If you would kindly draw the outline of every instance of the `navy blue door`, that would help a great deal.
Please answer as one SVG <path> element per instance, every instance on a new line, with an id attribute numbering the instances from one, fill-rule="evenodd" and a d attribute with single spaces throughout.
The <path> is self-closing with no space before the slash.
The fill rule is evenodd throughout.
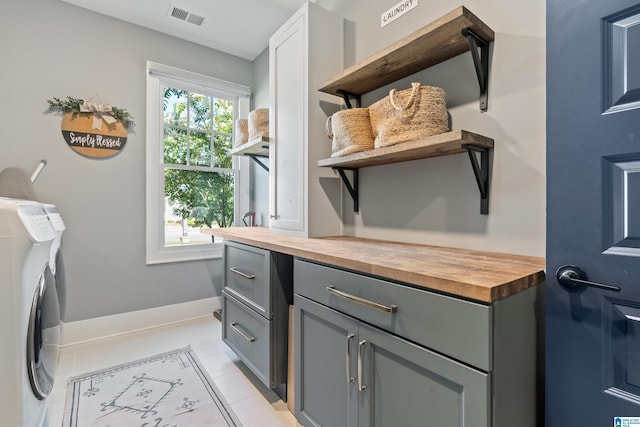
<path id="1" fill-rule="evenodd" d="M 640 3 L 636 0 L 547 0 L 547 270 L 546 315 L 546 426 L 640 426 Z M 637 425 L 630 417 L 638 417 Z"/>

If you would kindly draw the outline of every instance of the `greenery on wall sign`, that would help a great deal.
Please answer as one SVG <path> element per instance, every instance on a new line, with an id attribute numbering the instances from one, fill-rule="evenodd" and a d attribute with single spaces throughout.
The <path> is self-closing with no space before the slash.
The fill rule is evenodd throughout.
<path id="1" fill-rule="evenodd" d="M 192 227 L 213 226 L 228 227 L 233 225 L 234 213 L 234 176 L 231 157 L 227 152 L 232 148 L 233 112 L 233 101 L 216 98 L 169 87 L 164 87 L 164 134 L 163 138 L 165 173 L 165 195 L 171 207 L 172 214 L 187 222 Z"/>
<path id="2" fill-rule="evenodd" d="M 90 111 L 84 111 L 83 106 L 86 105 L 86 100 L 79 98 L 75 98 L 68 96 L 66 100 L 62 100 L 56 97 L 48 101 L 47 99 L 48 107 L 47 113 L 62 113 L 60 114 L 70 113 L 77 114 Z M 108 105 L 109 114 L 117 120 L 121 120 L 128 132 L 131 132 L 135 125 L 133 118 L 125 109 L 120 108 Z M 107 104 L 98 104 L 102 106 Z"/>

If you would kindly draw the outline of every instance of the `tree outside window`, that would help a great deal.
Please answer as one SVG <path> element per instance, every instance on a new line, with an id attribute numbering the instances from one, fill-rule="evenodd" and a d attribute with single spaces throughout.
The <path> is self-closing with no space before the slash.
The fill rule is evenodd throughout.
<path id="1" fill-rule="evenodd" d="M 234 213 L 234 173 L 231 156 L 227 153 L 232 147 L 232 136 L 234 117 L 234 100 L 219 98 L 163 85 L 163 148 L 165 207 L 165 245 L 190 244 L 212 242 L 212 236 L 199 234 L 199 227 L 228 227 L 233 225 Z"/>

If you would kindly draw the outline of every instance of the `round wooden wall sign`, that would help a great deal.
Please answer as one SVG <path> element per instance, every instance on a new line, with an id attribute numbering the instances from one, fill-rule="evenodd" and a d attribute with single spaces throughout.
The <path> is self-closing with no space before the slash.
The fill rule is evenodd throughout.
<path id="1" fill-rule="evenodd" d="M 103 158 L 112 156 L 118 153 L 124 146 L 126 142 L 128 134 L 126 128 L 121 120 L 114 120 L 110 117 L 112 124 L 103 119 L 95 118 L 94 115 L 100 113 L 76 113 L 68 112 L 63 115 L 61 127 L 63 136 L 68 145 L 75 151 L 85 156 L 97 158 Z"/>

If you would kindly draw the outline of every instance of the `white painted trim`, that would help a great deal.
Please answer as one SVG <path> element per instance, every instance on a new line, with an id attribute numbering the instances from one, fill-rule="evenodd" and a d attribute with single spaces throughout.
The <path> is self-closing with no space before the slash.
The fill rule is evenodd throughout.
<path id="1" fill-rule="evenodd" d="M 153 328 L 191 320 L 212 315 L 215 310 L 221 308 L 221 296 L 199 300 L 113 315 L 66 323 L 62 323 L 62 347 L 130 333 Z"/>
<path id="2" fill-rule="evenodd" d="M 149 61 L 147 61 L 147 68 L 149 75 L 172 82 L 177 82 L 183 85 L 187 82 L 197 91 L 202 88 L 219 90 L 227 93 L 231 93 L 241 97 L 247 97 L 251 96 L 251 88 L 247 86 L 223 80 L 181 69 Z"/>
<path id="3" fill-rule="evenodd" d="M 176 262 L 222 258 L 222 243 L 218 241 L 210 244 L 174 245 L 164 246 L 164 176 L 162 136 L 163 132 L 162 114 L 163 104 L 161 89 L 163 82 L 176 82 L 177 87 L 211 95 L 237 98 L 234 102 L 235 106 L 234 117 L 247 117 L 249 112 L 250 98 L 250 88 L 218 79 L 148 61 L 147 65 L 146 100 L 147 104 L 146 127 L 146 197 L 145 226 L 146 234 L 145 243 L 146 265 Z M 238 225 L 242 214 L 249 210 L 249 180 L 238 171 L 240 161 L 234 158 L 232 168 L 234 175 L 235 186 L 234 203 L 234 224 Z M 211 172 L 218 172 L 218 168 L 211 167 L 201 169 Z"/>

